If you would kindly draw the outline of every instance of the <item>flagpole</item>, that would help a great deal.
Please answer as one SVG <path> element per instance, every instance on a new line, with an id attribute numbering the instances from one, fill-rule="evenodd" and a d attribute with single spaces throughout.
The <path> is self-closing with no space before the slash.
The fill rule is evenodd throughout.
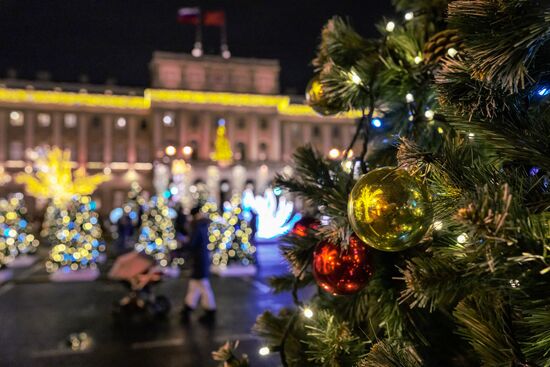
<path id="1" fill-rule="evenodd" d="M 196 57 L 199 57 L 203 55 L 202 38 L 202 13 L 199 7 L 198 20 L 196 24 L 195 35 L 195 40 L 194 47 L 192 51 L 192 55 Z"/>
<path id="2" fill-rule="evenodd" d="M 224 21 L 221 27 L 220 28 L 221 48 L 221 54 L 224 59 L 229 59 L 231 56 L 231 54 L 228 47 L 227 40 L 227 30 L 226 25 L 227 21 L 224 15 Z"/>

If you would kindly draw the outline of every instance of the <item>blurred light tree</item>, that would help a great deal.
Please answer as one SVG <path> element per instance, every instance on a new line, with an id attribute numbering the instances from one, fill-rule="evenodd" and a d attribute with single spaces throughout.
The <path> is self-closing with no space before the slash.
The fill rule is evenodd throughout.
<path id="1" fill-rule="evenodd" d="M 105 244 L 102 238 L 102 230 L 99 221 L 99 217 L 96 211 L 96 203 L 88 196 L 75 196 L 63 209 L 59 209 L 58 214 L 51 228 L 55 228 L 52 245 L 46 267 L 49 272 L 53 272 L 60 269 L 64 271 L 76 271 L 80 269 L 92 268 L 96 268 L 96 263 L 101 252 L 105 251 Z"/>
<path id="2" fill-rule="evenodd" d="M 10 198 L 0 200 L 0 268 L 6 265 L 20 255 L 26 255 L 34 253 L 39 245 L 39 241 L 33 234 L 26 216 L 27 210 L 24 204 L 24 199 L 23 194 L 17 193 Z"/>
<path id="3" fill-rule="evenodd" d="M 170 214 L 170 209 L 165 198 L 161 196 L 154 197 L 146 206 L 141 218 L 141 226 L 138 241 L 135 245 L 135 250 L 139 252 L 143 252 L 148 255 L 152 256 L 161 266 L 165 267 L 170 264 L 171 252 L 177 248 L 177 242 L 175 236 L 175 229 Z"/>
<path id="4" fill-rule="evenodd" d="M 209 226 L 209 242 L 208 249 L 213 252 L 212 262 L 214 266 L 224 268 L 233 264 L 237 264 L 247 266 L 255 263 L 255 257 L 256 247 L 251 243 L 252 239 L 252 229 L 247 221 L 244 217 L 240 204 L 241 200 L 239 195 L 233 195 L 230 201 L 223 204 L 221 215 L 216 204 L 212 202 L 207 202 L 201 209 L 207 214 L 211 222 Z"/>

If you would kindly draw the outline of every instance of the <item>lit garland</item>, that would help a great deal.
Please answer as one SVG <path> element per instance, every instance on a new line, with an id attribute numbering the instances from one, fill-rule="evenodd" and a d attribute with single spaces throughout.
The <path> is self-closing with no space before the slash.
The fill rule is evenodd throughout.
<path id="1" fill-rule="evenodd" d="M 59 269 L 75 271 L 80 269 L 91 268 L 96 268 L 96 262 L 101 252 L 105 251 L 105 245 L 102 239 L 102 233 L 97 212 L 95 212 L 96 204 L 89 196 L 77 196 L 64 208 L 57 208 L 50 206 L 47 210 L 58 214 L 51 226 L 55 229 L 50 237 L 52 245 L 48 261 L 46 263 L 46 268 L 49 272 L 53 272 Z"/>
<path id="2" fill-rule="evenodd" d="M 128 96 L 91 93 L 83 93 L 48 91 L 40 91 L 20 89 L 0 88 L 0 102 L 14 104 L 35 104 L 80 107 L 90 107 L 111 109 L 115 108 L 127 110 L 142 111 L 150 110 L 153 103 L 169 103 L 217 105 L 235 107 L 249 107 L 272 108 L 282 115 L 289 116 L 308 116 L 313 117 L 318 116 L 312 108 L 306 105 L 290 103 L 290 96 L 276 96 L 256 94 L 228 93 L 181 90 L 146 89 L 143 96 Z M 351 111 L 332 118 L 353 119 L 361 116 L 361 111 Z"/>
<path id="3" fill-rule="evenodd" d="M 151 256 L 162 266 L 168 266 L 170 258 L 170 251 L 177 249 L 177 242 L 175 238 L 175 231 L 170 214 L 170 210 L 164 198 L 159 196 L 154 198 L 149 204 L 142 216 L 142 223 L 138 240 L 135 246 L 135 250 L 139 252 L 143 252 Z"/>
<path id="4" fill-rule="evenodd" d="M 209 226 L 209 240 L 208 249 L 213 252 L 213 265 L 222 267 L 226 267 L 232 263 L 239 263 L 242 265 L 248 265 L 256 262 L 253 255 L 256 251 L 256 247 L 251 244 L 252 229 L 244 218 L 240 205 L 240 197 L 236 195 L 232 197 L 231 201 L 225 204 L 223 214 L 219 214 L 216 203 L 208 202 L 202 207 L 202 211 L 208 215 L 211 222 Z"/>
<path id="5" fill-rule="evenodd" d="M 0 268 L 12 261 L 19 255 L 23 255 L 33 253 L 39 245 L 38 239 L 31 233 L 29 233 L 29 222 L 24 218 L 27 211 L 24 205 L 23 195 L 19 193 L 8 200 L 4 199 L 0 200 Z"/>
<path id="6" fill-rule="evenodd" d="M 21 173 L 16 176 L 16 182 L 26 186 L 26 191 L 32 196 L 42 199 L 51 199 L 56 206 L 63 206 L 70 202 L 74 196 L 87 195 L 92 194 L 101 183 L 109 180 L 109 176 L 103 174 L 87 175 L 83 170 L 76 170 L 73 175 L 69 151 L 63 151 L 55 146 L 53 149 L 39 150 L 33 152 L 35 172 L 31 173 Z"/>

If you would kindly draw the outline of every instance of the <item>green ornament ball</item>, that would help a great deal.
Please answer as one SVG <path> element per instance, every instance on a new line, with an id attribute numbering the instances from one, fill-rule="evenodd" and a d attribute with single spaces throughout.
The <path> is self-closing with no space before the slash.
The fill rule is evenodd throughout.
<path id="1" fill-rule="evenodd" d="M 432 221 L 432 209 L 427 189 L 423 183 L 403 169 L 392 167 L 383 167 L 371 171 L 361 177 L 356 183 L 351 192 L 348 203 L 348 217 L 354 232 L 366 243 L 373 248 L 384 251 L 393 252 L 401 251 L 416 245 L 424 236 Z"/>

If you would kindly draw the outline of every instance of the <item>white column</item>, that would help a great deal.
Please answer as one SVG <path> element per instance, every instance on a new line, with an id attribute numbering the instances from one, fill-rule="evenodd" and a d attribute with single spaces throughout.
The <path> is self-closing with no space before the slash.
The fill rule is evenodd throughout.
<path id="1" fill-rule="evenodd" d="M 179 148 L 181 148 L 186 145 L 187 145 L 187 134 L 189 130 L 189 115 L 187 111 L 178 111 L 176 125 L 177 126 L 178 136 Z"/>
<path id="2" fill-rule="evenodd" d="M 127 159 L 130 167 L 137 161 L 136 140 L 136 136 L 138 120 L 135 116 L 128 117 L 128 134 Z"/>
<path id="3" fill-rule="evenodd" d="M 270 122 L 272 135 L 271 147 L 270 158 L 269 160 L 277 162 L 281 160 L 281 124 L 279 118 L 276 116 L 271 118 L 271 124 Z"/>
<path id="4" fill-rule="evenodd" d="M 249 136 L 248 151 L 249 149 L 248 155 L 250 161 L 255 162 L 258 160 L 258 146 L 259 142 L 258 135 L 258 116 L 251 116 L 248 120 Z"/>
<path id="5" fill-rule="evenodd" d="M 85 114 L 80 114 L 78 117 L 78 123 L 77 127 L 78 129 L 77 150 L 77 161 L 79 167 L 85 167 L 87 160 L 87 132 L 89 116 Z"/>
<path id="6" fill-rule="evenodd" d="M 209 113 L 202 113 L 200 117 L 201 118 L 200 125 L 201 133 L 201 137 L 199 143 L 199 158 L 202 160 L 209 160 L 210 156 L 211 148 L 210 149 L 211 141 L 212 118 Z"/>
<path id="7" fill-rule="evenodd" d="M 321 128 L 323 149 L 323 153 L 326 154 L 330 151 L 332 139 L 331 138 L 331 125 L 327 124 L 323 124 Z"/>
<path id="8" fill-rule="evenodd" d="M 56 112 L 52 113 L 52 145 L 61 148 L 62 146 L 62 129 L 64 114 L 60 112 Z"/>
<path id="9" fill-rule="evenodd" d="M 0 110 L 0 162 L 6 161 L 7 159 L 7 125 L 8 123 L 7 118 L 8 114 L 6 110 Z"/>
<path id="10" fill-rule="evenodd" d="M 164 147 L 162 146 L 163 142 L 162 131 L 163 127 L 162 122 L 162 114 L 158 112 L 153 112 L 153 117 L 152 121 L 153 125 L 152 127 L 153 137 L 153 155 L 155 159 L 158 158 L 158 154 L 163 151 Z"/>
<path id="11" fill-rule="evenodd" d="M 283 136 L 282 141 L 282 158 L 285 162 L 291 159 L 293 153 L 292 138 L 291 130 L 292 128 L 292 123 L 290 122 L 281 122 L 282 136 Z"/>
<path id="12" fill-rule="evenodd" d="M 102 122 L 103 123 L 104 141 L 104 149 L 103 156 L 105 164 L 109 164 L 112 162 L 113 154 L 113 117 L 110 115 L 105 115 Z"/>
<path id="13" fill-rule="evenodd" d="M 34 149 L 34 137 L 35 123 L 36 115 L 35 111 L 25 111 L 24 114 L 25 137 L 25 150 L 28 149 Z"/>
<path id="14" fill-rule="evenodd" d="M 302 124 L 302 128 L 304 143 L 311 143 L 311 141 L 313 125 L 312 123 Z"/>

